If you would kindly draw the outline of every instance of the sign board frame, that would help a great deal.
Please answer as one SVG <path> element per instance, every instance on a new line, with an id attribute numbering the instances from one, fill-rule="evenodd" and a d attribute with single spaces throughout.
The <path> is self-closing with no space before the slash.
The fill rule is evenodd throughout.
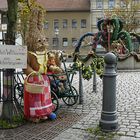
<path id="1" fill-rule="evenodd" d="M 4 68 L 7 69 L 25 68 L 27 68 L 27 46 L 13 45 L 0 45 L 0 69 Z"/>

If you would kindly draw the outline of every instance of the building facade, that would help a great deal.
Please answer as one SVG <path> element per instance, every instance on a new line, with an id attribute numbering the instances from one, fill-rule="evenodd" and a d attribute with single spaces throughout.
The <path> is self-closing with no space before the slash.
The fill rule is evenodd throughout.
<path id="1" fill-rule="evenodd" d="M 124 0 L 36 0 L 39 2 L 43 5 L 46 10 L 46 20 L 44 25 L 44 29 L 46 34 L 46 38 L 48 39 L 49 45 L 49 49 L 58 49 L 65 50 L 69 51 L 74 50 L 74 46 L 77 40 L 84 34 L 88 32 L 92 32 L 94 33 L 98 32 L 97 28 L 97 24 L 98 20 L 104 17 L 104 11 L 110 9 L 110 11 L 114 7 L 118 5 L 124 5 Z M 7 19 L 6 15 L 7 5 L 7 1 L 5 0 L 0 0 L 1 5 L 0 6 L 0 39 L 1 41 L 3 37 L 4 38 L 6 32 L 7 26 Z M 22 44 L 21 38 L 18 38 L 16 42 L 19 44 Z M 132 0 L 138 3 L 140 3 L 140 0 Z M 137 16 L 138 20 L 140 18 L 139 14 L 138 12 Z M 3 43 L 2 40 L 1 43 Z"/>
<path id="2" fill-rule="evenodd" d="M 119 6 L 124 7 L 125 7 L 125 0 L 90 0 L 91 21 L 91 31 L 93 32 L 97 32 L 97 25 L 96 27 L 98 20 L 99 20 L 105 16 L 104 12 L 107 10 L 110 10 L 110 13 L 112 9 L 113 11 L 113 8 L 119 5 Z M 139 10 L 136 14 L 137 19 L 140 19 L 140 12 Z M 140 4 L 140 0 L 133 0 L 130 2 L 135 2 L 136 4 Z M 137 32 L 140 32 L 140 29 L 137 29 Z M 138 21 L 139 23 L 140 25 L 140 20 Z"/>
<path id="3" fill-rule="evenodd" d="M 90 0 L 59 0 L 61 1 L 55 0 L 39 0 L 45 7 L 47 11 L 46 17 L 46 21 L 44 27 L 45 33 L 46 31 L 46 36 L 48 39 L 49 44 L 50 48 L 48 49 L 59 49 L 64 50 L 68 52 L 71 52 L 74 48 L 74 46 L 77 40 L 79 40 L 80 36 L 86 33 L 91 31 L 90 20 Z"/>
<path id="4" fill-rule="evenodd" d="M 7 1 L 6 0 L 4 1 L 5 0 L 0 0 L 0 44 L 4 44 L 4 40 L 3 40 L 5 37 L 6 32 L 7 28 L 7 17 L 6 12 L 8 8 L 7 5 Z"/>

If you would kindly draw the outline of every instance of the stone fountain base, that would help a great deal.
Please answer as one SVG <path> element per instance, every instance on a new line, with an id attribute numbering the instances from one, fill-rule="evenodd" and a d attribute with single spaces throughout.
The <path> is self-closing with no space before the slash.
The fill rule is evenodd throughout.
<path id="1" fill-rule="evenodd" d="M 132 53 L 126 56 L 120 56 L 120 57 L 117 64 L 117 68 L 120 69 L 140 69 L 140 54 Z"/>

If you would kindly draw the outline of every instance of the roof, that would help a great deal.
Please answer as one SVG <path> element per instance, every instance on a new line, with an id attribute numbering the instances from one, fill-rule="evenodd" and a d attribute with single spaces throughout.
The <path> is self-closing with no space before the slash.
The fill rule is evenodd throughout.
<path id="1" fill-rule="evenodd" d="M 47 11 L 90 11 L 90 0 L 36 0 L 44 6 L 44 9 L 45 7 Z M 0 10 L 5 11 L 7 11 L 8 7 L 7 6 L 7 0 L 0 0 Z"/>
<path id="2" fill-rule="evenodd" d="M 7 0 L 0 0 L 0 10 L 3 11 L 7 11 L 8 7 L 7 4 Z"/>
<path id="3" fill-rule="evenodd" d="M 37 0 L 38 2 L 42 4 L 47 11 L 90 11 L 90 0 Z"/>

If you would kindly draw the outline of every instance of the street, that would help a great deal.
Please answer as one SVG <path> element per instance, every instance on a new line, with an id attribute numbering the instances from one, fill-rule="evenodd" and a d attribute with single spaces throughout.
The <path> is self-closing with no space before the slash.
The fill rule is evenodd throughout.
<path id="1" fill-rule="evenodd" d="M 97 75 L 97 92 L 92 92 L 93 88 L 93 79 L 89 80 L 83 80 L 84 102 L 82 105 L 78 104 L 71 107 L 66 106 L 60 99 L 61 105 L 57 115 L 57 119 L 54 121 L 48 121 L 38 124 L 28 123 L 24 125 L 14 129 L 0 130 L 0 140 L 9 140 L 13 139 L 22 140 L 20 139 L 27 140 L 25 139 L 34 140 L 46 140 L 50 139 L 59 140 L 84 140 L 97 139 L 97 136 L 89 134 L 86 130 L 89 128 L 95 128 L 99 125 L 99 121 L 101 116 L 102 104 L 102 81 Z M 119 126 L 119 130 L 117 132 L 119 135 L 120 133 L 124 136 L 117 136 L 115 140 L 139 140 L 140 138 L 140 95 L 139 97 L 140 91 L 140 77 L 139 79 L 140 72 L 136 71 L 132 72 L 126 71 L 127 72 L 120 71 L 122 72 L 118 72 L 117 79 L 117 90 L 116 94 L 117 100 L 117 113 Z M 79 87 L 78 74 L 74 76 L 73 84 L 79 92 Z"/>

